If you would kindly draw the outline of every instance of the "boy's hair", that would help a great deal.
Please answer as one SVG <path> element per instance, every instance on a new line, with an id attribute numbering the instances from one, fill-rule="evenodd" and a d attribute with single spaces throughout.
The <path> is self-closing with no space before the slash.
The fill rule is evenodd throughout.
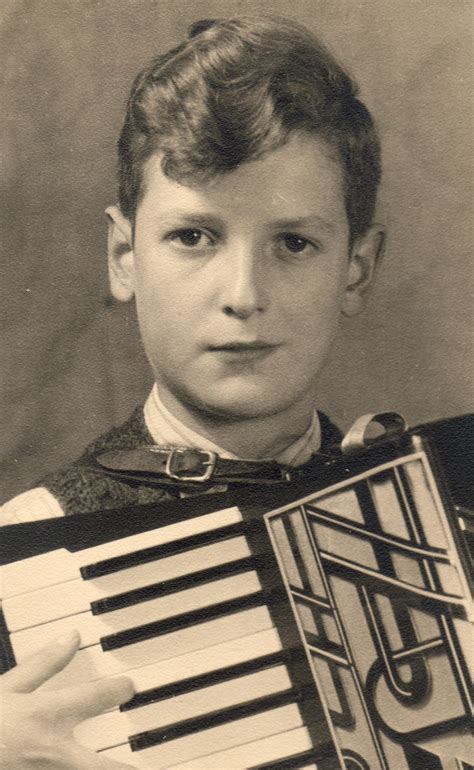
<path id="1" fill-rule="evenodd" d="M 162 169 L 168 177 L 183 183 L 205 180 L 217 174 L 232 170 L 245 161 L 256 159 L 284 144 L 294 131 L 311 132 L 326 140 L 340 161 L 343 171 L 346 210 L 352 239 L 364 233 L 372 220 L 380 174 L 380 146 L 370 112 L 357 98 L 357 86 L 314 35 L 289 19 L 268 17 L 245 18 L 202 21 L 193 25 L 188 40 L 152 61 L 135 79 L 128 102 L 124 123 L 119 140 L 119 201 L 122 213 L 133 222 L 143 188 L 142 177 L 145 162 L 156 150 L 162 153 Z"/>

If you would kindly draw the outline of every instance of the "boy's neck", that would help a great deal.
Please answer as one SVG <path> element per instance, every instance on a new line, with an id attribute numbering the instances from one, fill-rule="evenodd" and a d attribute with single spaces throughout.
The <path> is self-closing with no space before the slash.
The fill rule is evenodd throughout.
<path id="1" fill-rule="evenodd" d="M 167 392 L 160 391 L 159 398 L 167 410 L 187 427 L 225 450 L 242 458 L 259 459 L 276 457 L 306 432 L 311 423 L 314 411 L 313 400 L 308 398 L 303 400 L 294 407 L 282 413 L 259 417 L 236 419 L 227 419 L 187 406 Z"/>

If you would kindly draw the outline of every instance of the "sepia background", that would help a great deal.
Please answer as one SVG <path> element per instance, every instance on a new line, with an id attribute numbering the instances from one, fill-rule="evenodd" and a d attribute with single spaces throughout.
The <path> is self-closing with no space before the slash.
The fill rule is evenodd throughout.
<path id="1" fill-rule="evenodd" d="M 322 36 L 360 83 L 362 96 L 376 117 L 384 146 L 384 176 L 379 215 L 390 228 L 385 265 L 366 313 L 344 325 L 321 383 L 319 403 L 344 429 L 361 412 L 397 409 L 413 424 L 472 409 L 472 99 L 471 35 L 473 6 L 471 0 L 95 0 L 2 0 L 0 12 L 1 110 L 0 172 L 1 250 L 0 306 L 2 337 L 0 397 L 2 408 L 0 455 L 0 501 L 20 491 L 48 471 L 73 458 L 93 436 L 125 418 L 150 388 L 150 376 L 138 342 L 133 306 L 114 305 L 108 294 L 105 265 L 106 224 L 103 209 L 115 199 L 115 143 L 129 86 L 137 70 L 155 53 L 181 41 L 189 24 L 196 19 L 255 12 L 283 14 L 304 23 Z"/>

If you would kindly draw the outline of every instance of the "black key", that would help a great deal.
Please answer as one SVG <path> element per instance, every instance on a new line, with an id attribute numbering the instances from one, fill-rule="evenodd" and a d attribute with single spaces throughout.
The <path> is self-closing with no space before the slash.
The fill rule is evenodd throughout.
<path id="1" fill-rule="evenodd" d="M 188 537 L 114 557 L 92 564 L 81 567 L 80 572 L 83 579 L 92 579 L 168 556 L 191 551 L 197 547 L 228 539 L 244 533 L 248 528 L 247 524 L 241 522 Z"/>
<path id="2" fill-rule="evenodd" d="M 214 711 L 201 716 L 189 719 L 160 728 L 132 736 L 129 739 L 132 751 L 138 751 L 197 732 L 273 709 L 285 705 L 299 702 L 305 695 L 298 688 L 292 687 L 278 693 L 245 702 L 231 708 Z M 238 732 L 238 721 L 234 727 Z"/>
<path id="3" fill-rule="evenodd" d="M 188 678 L 146 691 L 142 691 L 120 707 L 120 711 L 127 711 L 147 704 L 156 702 L 211 686 L 255 672 L 274 667 L 280 664 L 288 662 L 292 658 L 305 655 L 301 648 L 287 651 L 283 650 L 273 653 L 267 654 L 251 660 L 207 672 L 197 676 Z"/>
<path id="4" fill-rule="evenodd" d="M 251 556 L 217 566 L 193 572 L 189 574 L 111 596 L 104 599 L 96 600 L 91 603 L 92 614 L 96 615 L 123 608 L 154 598 L 164 596 L 187 589 L 215 581 L 225 577 L 243 573 L 258 566 L 263 560 L 262 556 Z"/>
<path id="5" fill-rule="evenodd" d="M 169 633 L 190 626 L 254 607 L 267 604 L 270 598 L 270 594 L 259 590 L 254 593 L 201 608 L 191 612 L 182 613 L 167 619 L 152 622 L 103 637 L 100 641 L 103 650 L 107 651 Z M 271 598 L 282 598 L 286 595 L 282 589 L 276 589 L 271 592 Z"/>

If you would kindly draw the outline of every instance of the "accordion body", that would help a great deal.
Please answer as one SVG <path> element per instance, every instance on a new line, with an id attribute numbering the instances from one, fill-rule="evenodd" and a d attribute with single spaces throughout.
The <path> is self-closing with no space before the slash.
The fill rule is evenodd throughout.
<path id="1" fill-rule="evenodd" d="M 74 627 L 81 631 L 81 648 L 72 662 L 43 687 L 62 687 L 124 672 L 134 680 L 137 695 L 121 708 L 86 721 L 77 728 L 77 740 L 109 757 L 142 768 L 314 768 L 322 770 L 464 770 L 472 769 L 472 569 L 468 550 L 472 535 L 474 435 L 472 417 L 460 417 L 423 426 L 363 450 L 352 457 L 328 457 L 316 481 L 188 498 L 176 504 L 149 505 L 5 528 L 3 542 L 2 668 L 7 669 L 49 640 Z"/>

